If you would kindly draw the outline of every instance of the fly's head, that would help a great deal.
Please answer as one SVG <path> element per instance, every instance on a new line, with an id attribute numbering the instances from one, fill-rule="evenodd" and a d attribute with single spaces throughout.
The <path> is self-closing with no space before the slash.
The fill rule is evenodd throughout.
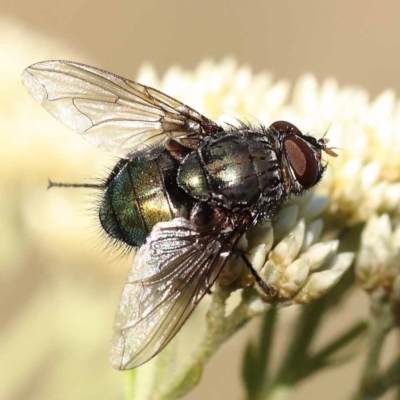
<path id="1" fill-rule="evenodd" d="M 300 195 L 317 184 L 321 179 L 326 168 L 321 157 L 323 151 L 330 156 L 336 157 L 337 155 L 331 148 L 327 147 L 328 139 L 325 138 L 317 139 L 311 136 L 302 134 L 298 128 L 290 123 L 283 121 L 278 121 L 269 126 L 279 138 L 281 157 L 281 163 L 285 189 L 291 194 Z"/>

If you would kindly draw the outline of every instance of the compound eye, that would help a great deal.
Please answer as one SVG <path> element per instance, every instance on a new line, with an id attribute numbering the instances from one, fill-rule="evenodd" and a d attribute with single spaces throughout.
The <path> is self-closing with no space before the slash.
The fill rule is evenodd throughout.
<path id="1" fill-rule="evenodd" d="M 318 177 L 319 171 L 318 166 L 318 162 L 313 151 L 307 143 L 301 138 L 295 135 L 291 135 L 284 140 L 284 147 L 286 152 L 287 158 L 298 181 L 304 188 L 308 188 L 314 185 Z"/>
<path id="2" fill-rule="evenodd" d="M 283 131 L 283 132 L 287 133 L 291 133 L 295 135 L 301 135 L 301 133 L 299 129 L 297 127 L 290 123 L 285 121 L 277 121 L 270 125 L 272 126 L 269 127 L 273 128 L 279 132 Z"/>

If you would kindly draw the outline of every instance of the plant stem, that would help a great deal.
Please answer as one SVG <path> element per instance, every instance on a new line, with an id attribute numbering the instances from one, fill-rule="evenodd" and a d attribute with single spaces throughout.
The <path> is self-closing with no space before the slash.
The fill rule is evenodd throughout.
<path id="1" fill-rule="evenodd" d="M 262 369 L 266 375 L 266 381 L 268 381 L 269 370 L 268 370 L 270 358 L 271 358 L 272 344 L 274 336 L 275 328 L 275 323 L 277 316 L 278 311 L 277 307 L 272 307 L 265 315 L 261 332 L 260 343 L 260 355 L 262 355 Z"/>
<path id="2" fill-rule="evenodd" d="M 266 400 L 284 400 L 288 399 L 291 394 L 293 390 L 293 386 L 291 385 L 284 385 L 276 384 L 278 385 L 271 386 L 269 390 L 266 391 L 263 395 L 259 397 L 259 399 Z"/>
<path id="3" fill-rule="evenodd" d="M 201 376 L 203 366 L 223 343 L 254 316 L 264 313 L 268 309 L 268 305 L 260 301 L 254 289 L 250 288 L 244 289 L 241 302 L 232 312 L 229 316 L 225 317 L 225 307 L 226 301 L 231 293 L 217 286 L 213 294 L 211 305 L 206 317 L 208 328 L 204 338 L 185 369 L 176 377 L 167 390 L 160 394 L 157 398 L 164 400 L 176 399 L 187 393 L 197 383 Z M 258 301 L 261 307 L 253 307 L 254 301 Z"/>
<path id="4" fill-rule="evenodd" d="M 308 349 L 314 337 L 324 310 L 324 301 L 322 298 L 321 300 L 310 305 L 303 306 L 294 331 L 291 342 L 279 370 L 275 381 L 278 386 L 291 386 L 300 380 L 303 376 L 305 363 L 308 361 Z"/>
<path id="5" fill-rule="evenodd" d="M 278 311 L 277 307 L 271 307 L 265 314 L 263 317 L 259 336 L 256 342 L 250 341 L 245 352 L 242 363 L 242 374 L 247 394 L 247 398 L 252 400 L 260 398 L 263 392 L 268 386 L 270 379 L 269 375 L 270 359 L 273 346 L 273 341 Z"/>
<path id="6" fill-rule="evenodd" d="M 334 356 L 336 352 L 342 349 L 358 338 L 368 329 L 368 325 L 366 321 L 359 321 L 350 328 L 344 333 L 335 338 L 332 342 L 329 343 L 317 353 L 309 358 L 309 363 L 308 370 L 310 374 L 324 367 L 329 364 L 330 358 Z"/>
<path id="7" fill-rule="evenodd" d="M 381 385 L 380 380 L 379 366 L 381 351 L 387 334 L 393 326 L 393 318 L 390 307 L 390 303 L 388 299 L 382 291 L 377 291 L 371 295 L 372 309 L 370 320 L 370 342 L 361 380 L 359 390 L 354 399 L 357 400 L 372 400 L 376 399 L 376 390 Z"/>

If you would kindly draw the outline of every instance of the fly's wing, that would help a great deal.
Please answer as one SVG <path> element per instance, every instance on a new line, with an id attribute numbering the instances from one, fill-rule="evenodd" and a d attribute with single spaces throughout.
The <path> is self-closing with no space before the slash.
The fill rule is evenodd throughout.
<path id="1" fill-rule="evenodd" d="M 162 350 L 175 335 L 214 282 L 230 256 L 232 248 L 240 236 L 239 229 L 232 228 L 225 234 L 214 232 L 203 234 L 189 220 L 177 218 L 171 221 L 159 223 L 155 226 L 137 255 L 125 285 L 114 325 L 114 336 L 110 357 L 113 367 L 121 370 L 134 368 L 146 362 Z"/>
<path id="2" fill-rule="evenodd" d="M 132 158 L 136 156 L 156 157 L 162 150 L 171 138 L 188 147 L 196 148 L 200 139 L 221 129 L 218 125 L 184 104 L 154 89 L 99 69 L 78 63 L 65 61 L 45 61 L 30 66 L 23 73 L 23 82 L 33 97 L 56 118 L 65 125 L 80 134 L 92 144 L 123 158 Z"/>

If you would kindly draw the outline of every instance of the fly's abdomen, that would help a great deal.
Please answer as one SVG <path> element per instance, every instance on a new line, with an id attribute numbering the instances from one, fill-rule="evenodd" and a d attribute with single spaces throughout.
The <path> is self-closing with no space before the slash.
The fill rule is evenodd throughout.
<path id="1" fill-rule="evenodd" d="M 155 160 L 147 160 L 139 158 L 120 163 L 111 174 L 100 207 L 99 214 L 100 222 L 108 235 L 131 246 L 141 246 L 145 241 L 148 234 L 157 222 L 168 221 L 179 216 L 187 218 L 192 204 L 189 196 L 176 185 L 177 162 L 166 154 L 163 154 Z"/>

